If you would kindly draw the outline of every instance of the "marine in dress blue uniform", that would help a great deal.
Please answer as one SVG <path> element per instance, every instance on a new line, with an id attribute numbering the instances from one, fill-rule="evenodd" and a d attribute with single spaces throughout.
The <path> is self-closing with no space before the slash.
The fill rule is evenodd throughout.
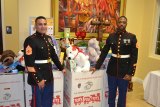
<path id="1" fill-rule="evenodd" d="M 65 70 L 61 64 L 55 51 L 53 41 L 52 43 L 51 37 L 45 34 L 47 30 L 47 22 L 45 17 L 41 16 L 40 16 L 36 18 L 35 23 L 36 29 L 36 33 L 26 38 L 25 42 L 24 43 L 24 54 L 25 64 L 27 68 L 28 72 L 28 84 L 30 84 L 32 88 L 32 99 L 31 106 L 34 107 L 52 107 L 53 97 L 53 81 L 52 66 L 51 62 L 52 60 L 59 70 L 65 72 Z"/>
<path id="2" fill-rule="evenodd" d="M 138 55 L 138 49 L 136 36 L 134 34 L 130 33 L 125 30 L 127 23 L 127 19 L 125 16 L 121 16 L 118 20 L 118 22 L 117 27 L 118 25 L 117 31 L 111 34 L 109 34 L 109 36 L 106 41 L 106 43 L 96 64 L 94 69 L 92 70 L 95 71 L 96 69 L 100 69 L 101 66 L 107 55 L 109 50 L 111 49 L 112 53 L 112 56 L 109 61 L 107 71 L 106 71 L 108 75 L 109 96 L 108 102 L 109 106 L 110 107 L 115 107 L 115 101 L 117 90 L 118 87 L 119 95 L 117 105 L 117 107 L 126 107 L 126 96 L 128 84 L 128 82 L 134 74 L 135 72 Z"/>

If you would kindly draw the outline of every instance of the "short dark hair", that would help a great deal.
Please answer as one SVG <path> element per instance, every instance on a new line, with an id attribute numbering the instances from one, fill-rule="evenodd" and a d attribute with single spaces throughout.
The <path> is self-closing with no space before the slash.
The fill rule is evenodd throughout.
<path id="1" fill-rule="evenodd" d="M 126 19 L 126 22 L 128 20 L 126 16 L 120 16 L 118 19 L 119 22 L 119 19 L 124 18 Z"/>
<path id="2" fill-rule="evenodd" d="M 37 20 L 42 19 L 46 20 L 47 19 L 43 16 L 39 16 L 35 19 L 35 23 L 37 23 Z"/>

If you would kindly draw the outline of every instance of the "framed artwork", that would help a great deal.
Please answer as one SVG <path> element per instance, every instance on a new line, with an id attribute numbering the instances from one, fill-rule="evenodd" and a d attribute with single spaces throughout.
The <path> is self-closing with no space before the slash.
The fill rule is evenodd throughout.
<path id="1" fill-rule="evenodd" d="M 103 31 L 104 35 L 102 36 L 107 37 L 109 33 L 111 33 L 115 30 L 117 26 L 116 25 L 117 20 L 120 15 L 124 15 L 125 13 L 126 4 L 126 0 L 52 0 L 52 14 L 55 19 L 55 37 L 60 38 L 63 31 L 64 33 L 64 28 L 70 28 L 71 33 L 71 37 L 73 37 L 75 36 L 75 32 L 80 31 L 85 31 L 87 34 L 86 39 L 96 35 L 97 31 L 99 27 L 104 30 Z M 98 24 L 92 24 L 93 20 L 94 21 L 97 20 L 98 22 Z M 107 22 L 107 20 L 110 24 L 109 25 L 101 24 L 102 23 Z"/>
<path id="2" fill-rule="evenodd" d="M 12 26 L 6 26 L 6 34 L 12 34 Z"/>

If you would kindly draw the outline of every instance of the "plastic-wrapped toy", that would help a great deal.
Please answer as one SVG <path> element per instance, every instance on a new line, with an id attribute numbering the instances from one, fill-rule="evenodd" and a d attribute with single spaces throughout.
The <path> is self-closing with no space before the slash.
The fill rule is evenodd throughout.
<path id="1" fill-rule="evenodd" d="M 25 70 L 25 66 L 24 68 L 19 61 L 15 60 L 16 58 L 16 54 L 11 50 L 5 50 L 7 51 L 3 51 L 3 52 L 0 59 L 1 64 L 0 67 L 0 72 L 3 73 L 1 72 L 8 73 L 18 73 L 20 71 L 24 71 Z"/>
<path id="2" fill-rule="evenodd" d="M 96 38 L 93 38 L 89 40 L 88 43 L 88 49 L 89 59 L 91 63 L 96 63 L 96 62 L 98 59 L 101 52 L 100 53 L 99 40 L 98 42 Z"/>
<path id="3" fill-rule="evenodd" d="M 21 62 L 19 63 L 24 67 L 25 67 L 24 54 L 24 50 L 22 48 L 18 53 L 15 59 L 15 61 Z"/>

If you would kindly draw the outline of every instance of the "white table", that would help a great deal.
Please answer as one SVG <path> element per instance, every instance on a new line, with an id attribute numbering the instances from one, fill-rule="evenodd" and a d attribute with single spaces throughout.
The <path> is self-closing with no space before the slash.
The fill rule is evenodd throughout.
<path id="1" fill-rule="evenodd" d="M 160 107 L 160 71 L 153 71 L 149 73 L 148 73 L 144 80 L 143 84 L 144 90 L 144 99 L 149 103 L 157 107 Z"/>

